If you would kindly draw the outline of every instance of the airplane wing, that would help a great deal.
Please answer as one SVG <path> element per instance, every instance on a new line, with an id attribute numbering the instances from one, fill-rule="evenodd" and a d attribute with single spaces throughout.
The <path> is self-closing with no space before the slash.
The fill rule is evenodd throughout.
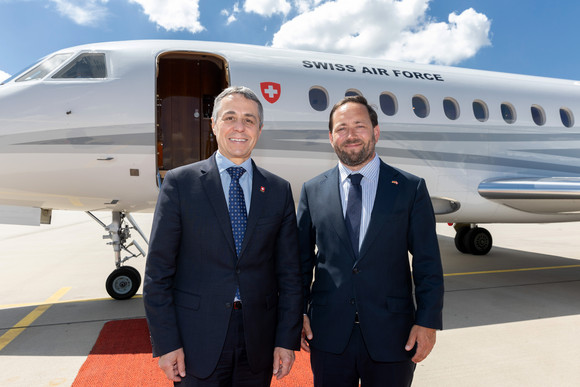
<path id="1" fill-rule="evenodd" d="M 580 212 L 580 177 L 531 177 L 533 178 L 495 179 L 488 179 L 479 184 L 478 189 L 479 194 L 485 198 L 519 210 L 534 213 L 575 213 Z"/>

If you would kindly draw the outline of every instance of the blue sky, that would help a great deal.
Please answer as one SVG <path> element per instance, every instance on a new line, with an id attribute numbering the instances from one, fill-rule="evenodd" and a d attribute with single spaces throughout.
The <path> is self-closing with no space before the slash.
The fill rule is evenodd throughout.
<path id="1" fill-rule="evenodd" d="M 580 80 L 580 51 L 577 44 L 580 1 L 570 0 L 553 2 L 524 0 L 233 0 L 0 0 L 0 79 L 17 72 L 46 54 L 70 46 L 92 42 L 135 39 L 178 39 L 234 42 L 323 51 L 425 63 L 433 63 L 488 70 Z"/>

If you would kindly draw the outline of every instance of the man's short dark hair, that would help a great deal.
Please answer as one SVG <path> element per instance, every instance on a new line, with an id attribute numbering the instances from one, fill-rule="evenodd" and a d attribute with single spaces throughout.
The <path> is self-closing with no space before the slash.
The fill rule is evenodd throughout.
<path id="1" fill-rule="evenodd" d="M 365 97 L 358 95 L 354 96 L 349 96 L 344 98 L 335 104 L 332 109 L 330 113 L 329 124 L 329 131 L 332 132 L 333 126 L 333 115 L 336 110 L 341 106 L 347 103 L 357 103 L 362 105 L 366 107 L 368 111 L 369 115 L 373 128 L 378 125 L 378 117 L 376 112 L 373 107 L 369 105 Z"/>
<path id="2" fill-rule="evenodd" d="M 250 89 L 244 86 L 232 86 L 223 90 L 216 98 L 214 102 L 214 106 L 212 114 L 213 121 L 217 123 L 217 114 L 220 112 L 222 100 L 226 97 L 230 95 L 237 94 L 241 95 L 247 99 L 253 101 L 258 105 L 259 123 L 259 128 L 262 128 L 264 121 L 264 115 L 263 108 L 262 104 L 254 92 Z"/>

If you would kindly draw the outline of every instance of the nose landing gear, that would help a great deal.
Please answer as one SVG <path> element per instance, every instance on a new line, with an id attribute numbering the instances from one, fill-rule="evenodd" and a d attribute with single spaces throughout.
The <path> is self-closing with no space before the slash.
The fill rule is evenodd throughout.
<path id="1" fill-rule="evenodd" d="M 113 298 L 119 300 L 129 299 L 135 295 L 141 284 L 141 276 L 137 269 L 130 266 L 122 266 L 129 259 L 141 256 L 145 257 L 146 253 L 136 241 L 127 242 L 131 236 L 129 231 L 132 229 L 136 230 L 148 245 L 148 240 L 131 215 L 128 213 L 117 211 L 112 212 L 112 221 L 110 225 L 107 225 L 90 212 L 86 212 L 109 233 L 102 238 L 112 240 L 108 244 L 113 246 L 116 268 L 108 277 L 106 281 L 106 289 L 108 294 Z M 121 250 L 128 252 L 128 256 L 121 258 Z M 126 219 L 131 225 L 124 224 Z M 130 250 L 133 248 L 136 249 L 136 253 Z"/>

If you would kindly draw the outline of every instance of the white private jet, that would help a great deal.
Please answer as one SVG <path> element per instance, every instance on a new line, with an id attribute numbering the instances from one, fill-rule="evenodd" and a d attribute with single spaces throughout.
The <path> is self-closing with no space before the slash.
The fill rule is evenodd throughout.
<path id="1" fill-rule="evenodd" d="M 114 247 L 116 269 L 107 280 L 107 290 L 113 298 L 121 299 L 133 297 L 141 281 L 138 271 L 124 264 L 127 259 L 146 254 L 136 242 L 129 242 L 131 229 L 135 229 L 147 240 L 129 213 L 153 210 L 165 170 L 208 157 L 217 148 L 209 123 L 215 96 L 228 85 L 244 85 L 253 89 L 264 101 L 266 124 L 253 156 L 260 165 L 290 180 L 297 200 L 302 183 L 337 163 L 328 139 L 328 122 L 330 106 L 346 95 L 362 94 L 377 107 L 382 134 L 375 150 L 383 160 L 426 179 L 438 221 L 455 224 L 457 248 L 464 253 L 486 254 L 492 246 L 492 236 L 479 223 L 560 222 L 580 220 L 580 127 L 575 124 L 575 114 L 580 114 L 580 82 L 446 67 L 395 62 L 350 56 L 221 43 L 188 41 L 128 41 L 85 45 L 64 49 L 49 55 L 0 85 L 0 188 L 0 201 L 6 215 L 14 208 L 31 208 L 37 223 L 49 221 L 52 209 L 87 211 L 106 229 Z M 112 211 L 112 223 L 108 226 L 93 215 L 92 211 Z M 121 251 L 129 251 L 129 257 L 121 258 Z"/>

